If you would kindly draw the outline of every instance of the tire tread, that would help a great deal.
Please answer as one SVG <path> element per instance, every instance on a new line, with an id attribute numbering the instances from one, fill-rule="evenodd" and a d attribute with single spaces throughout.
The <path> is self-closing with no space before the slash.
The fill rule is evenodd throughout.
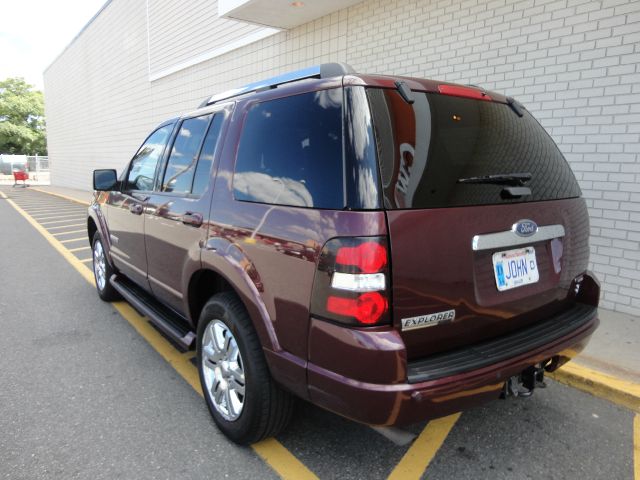
<path id="1" fill-rule="evenodd" d="M 254 359 L 254 376 L 253 381 L 258 382 L 258 391 L 263 393 L 264 398 L 259 406 L 258 413 L 251 419 L 251 423 L 243 434 L 236 436 L 230 435 L 219 422 L 214 413 L 214 418 L 225 434 L 237 443 L 247 445 L 278 434 L 285 428 L 291 419 L 294 407 L 294 397 L 275 383 L 269 371 L 261 344 L 244 305 L 238 296 L 233 292 L 222 292 L 213 296 L 203 308 L 200 323 L 204 325 L 208 323 L 212 309 L 223 305 L 226 310 L 225 316 L 233 318 L 224 318 L 229 325 L 236 323 L 244 340 L 247 352 L 242 355 L 246 364 L 249 355 Z M 197 331 L 200 337 L 204 326 Z"/>

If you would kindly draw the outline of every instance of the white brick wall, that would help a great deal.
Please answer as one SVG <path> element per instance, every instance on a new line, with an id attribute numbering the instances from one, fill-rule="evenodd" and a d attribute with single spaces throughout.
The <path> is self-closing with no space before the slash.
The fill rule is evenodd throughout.
<path id="1" fill-rule="evenodd" d="M 602 307 L 640 316 L 640 26 L 640 2 L 636 0 L 517 0 L 367 1 L 286 32 L 281 33 L 149 83 L 146 73 L 148 66 L 145 8 L 140 3 L 114 0 L 44 75 L 50 150 L 54 183 L 88 189 L 91 169 L 103 166 L 122 167 L 153 124 L 193 107 L 211 93 L 288 70 L 327 61 L 346 61 L 362 72 L 391 73 L 477 84 L 517 97 L 534 113 L 560 146 L 580 182 L 592 216 L 591 266 L 603 283 Z M 175 39 L 174 52 L 161 56 L 153 49 L 167 44 L 171 37 L 161 37 L 151 22 L 152 60 L 163 67 L 182 60 L 193 48 L 193 35 L 200 27 L 189 22 Z M 167 9 L 185 4 L 176 0 L 162 0 Z"/>

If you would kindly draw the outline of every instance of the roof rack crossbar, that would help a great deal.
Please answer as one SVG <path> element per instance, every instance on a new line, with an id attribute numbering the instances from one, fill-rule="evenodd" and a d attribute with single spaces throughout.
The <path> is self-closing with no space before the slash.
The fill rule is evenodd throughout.
<path id="1" fill-rule="evenodd" d="M 326 63 L 291 72 L 245 85 L 245 86 L 220 93 L 207 98 L 200 104 L 199 108 L 224 100 L 259 90 L 269 88 L 273 88 L 280 85 L 309 78 L 326 78 L 355 73 L 352 67 L 344 63 Z"/>

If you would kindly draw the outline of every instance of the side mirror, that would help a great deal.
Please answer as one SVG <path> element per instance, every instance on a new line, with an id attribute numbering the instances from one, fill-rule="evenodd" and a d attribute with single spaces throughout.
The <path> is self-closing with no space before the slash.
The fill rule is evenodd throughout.
<path id="1" fill-rule="evenodd" d="M 112 169 L 103 169 L 99 170 L 94 170 L 93 175 L 93 186 L 94 190 L 101 191 L 112 191 L 117 189 L 117 183 L 118 183 L 116 170 Z"/>

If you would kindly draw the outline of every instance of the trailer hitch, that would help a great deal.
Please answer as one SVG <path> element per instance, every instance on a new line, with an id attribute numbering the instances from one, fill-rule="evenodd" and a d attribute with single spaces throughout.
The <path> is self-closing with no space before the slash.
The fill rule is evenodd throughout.
<path id="1" fill-rule="evenodd" d="M 511 396 L 523 398 L 530 397 L 536 388 L 546 388 L 546 384 L 544 381 L 545 363 L 539 364 L 527 368 L 519 375 L 511 377 L 504 384 L 500 397 L 501 399 L 505 399 Z"/>

